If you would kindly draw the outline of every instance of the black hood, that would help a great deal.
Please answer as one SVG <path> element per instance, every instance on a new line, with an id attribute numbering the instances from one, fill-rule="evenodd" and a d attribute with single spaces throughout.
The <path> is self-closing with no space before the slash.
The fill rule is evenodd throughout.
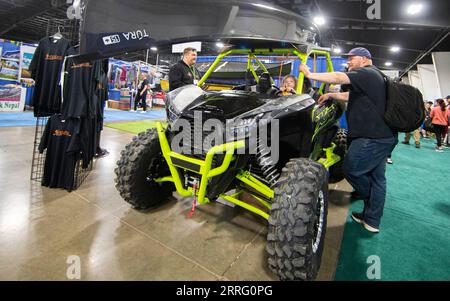
<path id="1" fill-rule="evenodd" d="M 255 93 L 251 92 L 233 91 L 222 91 L 220 92 L 212 92 L 203 94 L 187 107 L 184 110 L 182 115 L 188 117 L 193 117 L 194 111 L 200 111 L 207 116 L 211 116 L 211 118 L 224 119 L 231 119 L 265 105 L 268 100 L 260 97 Z"/>
<path id="2" fill-rule="evenodd" d="M 184 117 L 190 119 L 194 118 L 195 111 L 201 111 L 206 118 L 213 118 L 221 120 L 246 119 L 258 116 L 265 116 L 265 118 L 280 118 L 291 113 L 303 110 L 315 105 L 314 101 L 309 95 L 305 95 L 275 98 L 253 92 L 235 91 L 221 91 L 219 92 L 208 92 L 199 97 L 184 109 L 180 117 Z"/>

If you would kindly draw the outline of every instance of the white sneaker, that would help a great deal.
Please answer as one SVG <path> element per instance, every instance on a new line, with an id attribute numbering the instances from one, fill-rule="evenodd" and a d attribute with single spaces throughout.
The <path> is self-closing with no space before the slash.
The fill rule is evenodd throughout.
<path id="1" fill-rule="evenodd" d="M 365 229 L 370 232 L 373 233 L 378 233 L 381 231 L 377 228 L 375 228 L 371 226 L 364 222 L 364 224 L 363 224 Z"/>
<path id="2" fill-rule="evenodd" d="M 437 147 L 435 148 L 436 152 L 443 153 L 444 152 L 443 147 Z"/>
<path id="3" fill-rule="evenodd" d="M 391 164 L 392 165 L 393 164 L 393 160 L 390 158 L 387 159 L 387 164 Z"/>

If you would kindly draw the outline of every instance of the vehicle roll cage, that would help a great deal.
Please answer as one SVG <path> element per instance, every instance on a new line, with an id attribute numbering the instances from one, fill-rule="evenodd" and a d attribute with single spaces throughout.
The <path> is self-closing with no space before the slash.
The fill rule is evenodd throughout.
<path id="1" fill-rule="evenodd" d="M 247 55 L 248 61 L 247 70 L 251 72 L 257 83 L 259 80 L 258 76 L 251 63 L 254 61 L 259 65 L 264 72 L 269 72 L 265 66 L 256 55 L 284 55 L 288 57 L 296 56 L 303 64 L 307 64 L 308 60 L 311 55 L 324 56 L 327 62 L 327 72 L 333 72 L 334 70 L 331 58 L 330 52 L 322 49 L 313 49 L 306 53 L 301 53 L 296 48 L 263 49 L 233 49 L 220 53 L 204 75 L 197 84 L 200 88 L 215 70 L 220 62 L 226 57 L 230 55 Z M 300 73 L 296 89 L 297 94 L 303 94 L 303 86 L 305 79 L 304 74 Z M 326 84 L 322 84 L 318 93 L 322 94 Z M 271 77 L 272 84 L 275 83 Z"/>

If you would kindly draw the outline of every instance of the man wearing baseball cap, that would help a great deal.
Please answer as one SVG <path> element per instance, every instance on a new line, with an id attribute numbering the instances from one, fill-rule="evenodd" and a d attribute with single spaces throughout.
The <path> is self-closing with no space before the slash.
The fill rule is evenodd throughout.
<path id="1" fill-rule="evenodd" d="M 369 50 L 359 47 L 352 50 L 343 56 L 348 57 L 348 72 L 312 73 L 306 65 L 301 65 L 300 71 L 304 73 L 305 77 L 312 80 L 330 84 L 339 84 L 344 85 L 345 90 L 350 92 L 340 93 L 330 93 L 321 96 L 318 103 L 322 104 L 332 98 L 340 102 L 348 103 L 347 110 L 347 119 L 349 130 L 349 139 L 351 143 L 346 157 L 344 161 L 344 171 L 346 178 L 355 190 L 352 197 L 364 200 L 364 209 L 362 213 L 352 212 L 352 219 L 362 225 L 367 230 L 373 233 L 379 233 L 381 218 L 383 214 L 386 195 L 386 159 L 398 143 L 398 134 L 393 132 L 386 124 L 383 118 L 386 106 L 386 87 L 384 79 L 372 62 L 372 56 Z"/>

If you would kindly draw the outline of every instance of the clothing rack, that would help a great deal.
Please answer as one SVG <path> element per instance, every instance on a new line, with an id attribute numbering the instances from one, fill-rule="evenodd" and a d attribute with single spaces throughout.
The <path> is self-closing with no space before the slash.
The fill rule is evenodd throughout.
<path id="1" fill-rule="evenodd" d="M 30 180 L 32 181 L 41 182 L 43 177 L 44 167 L 46 155 L 46 150 L 41 154 L 39 151 L 39 145 L 47 123 L 49 118 L 50 117 L 37 117 L 35 129 L 35 133 L 34 142 L 32 162 L 31 175 Z"/>
<path id="2" fill-rule="evenodd" d="M 47 149 L 41 154 L 39 151 L 39 146 L 48 121 L 50 117 L 38 117 L 36 121 L 34 142 L 31 173 L 30 180 L 41 183 L 43 178 Z M 74 46 L 80 43 L 80 21 L 76 19 L 49 19 L 47 24 L 46 35 L 48 36 L 52 36 L 57 33 L 59 33 Z M 74 186 L 72 190 L 78 189 L 92 170 L 93 168 L 93 160 L 87 168 L 82 168 L 82 160 L 77 160 L 74 175 Z"/>
<path id="3" fill-rule="evenodd" d="M 47 149 L 41 154 L 39 151 L 39 145 L 47 123 L 50 117 L 38 117 L 36 122 L 33 152 L 31 174 L 30 180 L 36 182 L 41 183 L 43 178 L 44 172 L 44 168 L 46 157 Z M 82 184 L 93 169 L 94 161 L 91 161 L 87 168 L 83 168 L 81 159 L 76 162 L 74 177 L 74 186 L 71 191 L 77 190 Z"/>

